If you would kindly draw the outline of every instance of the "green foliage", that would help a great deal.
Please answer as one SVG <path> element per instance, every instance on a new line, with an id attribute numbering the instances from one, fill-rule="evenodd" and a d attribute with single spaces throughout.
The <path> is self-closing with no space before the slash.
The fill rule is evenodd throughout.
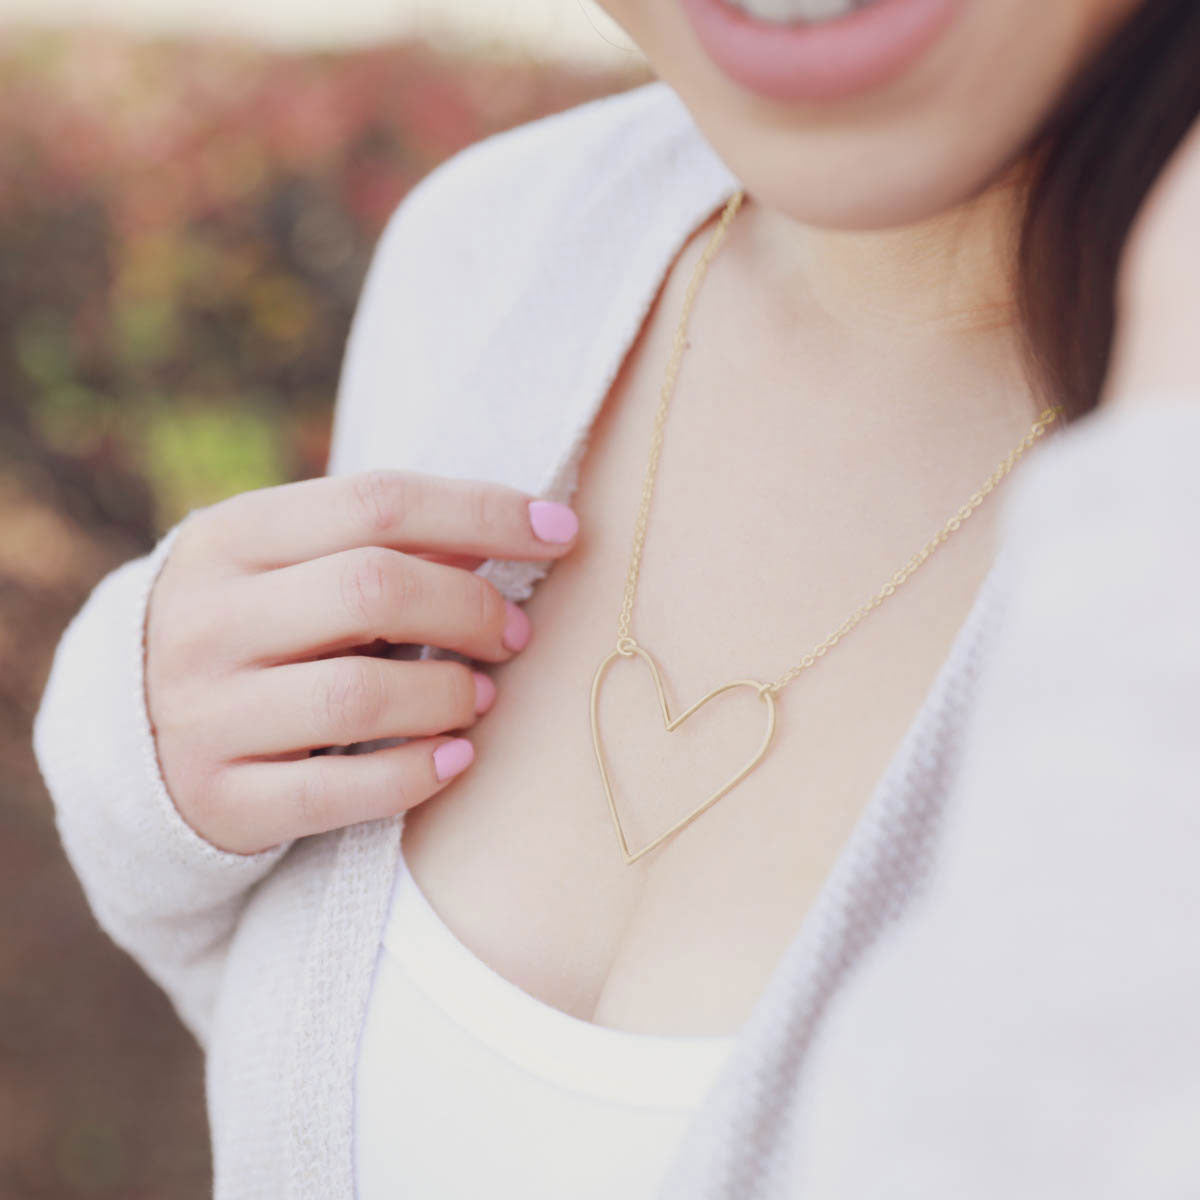
<path id="1" fill-rule="evenodd" d="M 456 60 L 417 43 L 340 54 L 292 55 L 223 42 L 149 43 L 94 33 L 10 39 L 0 45 L 0 460 L 17 446 L 60 480 L 73 472 L 100 507 L 125 524 L 137 510 L 149 515 L 148 541 L 189 509 L 231 493 L 324 472 L 329 422 L 346 334 L 374 240 L 408 189 L 443 158 L 490 133 L 615 89 L 613 80 L 516 63 Z M 146 501 L 113 503 L 113 498 L 140 490 Z"/>
<path id="2" fill-rule="evenodd" d="M 136 423 L 139 461 L 144 465 L 158 505 L 158 524 L 169 524 L 193 508 L 203 506 L 233 494 L 289 481 L 290 470 L 269 406 L 248 397 L 236 401 L 198 397 L 177 399 L 171 404 L 149 402 L 143 419 Z"/>

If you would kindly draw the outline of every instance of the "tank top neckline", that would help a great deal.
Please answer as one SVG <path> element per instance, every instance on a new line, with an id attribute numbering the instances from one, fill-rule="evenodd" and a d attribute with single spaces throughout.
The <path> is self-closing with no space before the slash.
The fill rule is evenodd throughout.
<path id="1" fill-rule="evenodd" d="M 692 1108 L 711 1085 L 737 1042 L 737 1035 L 664 1035 L 640 1033 L 598 1025 L 558 1009 L 521 989 L 475 955 L 442 920 L 414 879 L 400 848 L 382 949 L 391 965 L 402 969 L 419 989 L 460 1028 L 511 1062 L 553 1084 L 609 1101 L 642 1107 Z"/>

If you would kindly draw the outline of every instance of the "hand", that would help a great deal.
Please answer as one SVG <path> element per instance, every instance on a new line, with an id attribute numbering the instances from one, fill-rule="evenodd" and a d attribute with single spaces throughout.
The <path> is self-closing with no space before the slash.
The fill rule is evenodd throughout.
<path id="1" fill-rule="evenodd" d="M 444 731 L 468 728 L 478 719 L 475 672 L 454 659 L 396 660 L 361 653 L 378 640 L 442 647 L 485 662 L 504 662 L 526 643 L 530 630 L 527 616 L 473 570 L 488 558 L 558 559 L 575 544 L 540 541 L 530 524 L 529 496 L 506 486 L 398 470 L 381 470 L 340 477 L 322 477 L 243 493 L 188 515 L 154 584 L 147 616 L 147 701 L 164 778 L 177 808 L 195 831 L 222 850 L 249 854 L 301 836 L 405 811 L 443 788 L 433 753 L 450 739 Z M 393 737 L 411 738 L 401 745 L 356 754 L 310 756 L 309 750 Z M 480 708 L 486 709 L 495 688 L 481 672 Z"/>
<path id="2" fill-rule="evenodd" d="M 1117 288 L 1117 329 L 1112 357 L 1101 400 L 1108 408 L 1136 405 L 1156 393 L 1193 394 L 1200 403 L 1200 124 L 1197 120 L 1158 178 L 1138 213 L 1122 255 Z"/>

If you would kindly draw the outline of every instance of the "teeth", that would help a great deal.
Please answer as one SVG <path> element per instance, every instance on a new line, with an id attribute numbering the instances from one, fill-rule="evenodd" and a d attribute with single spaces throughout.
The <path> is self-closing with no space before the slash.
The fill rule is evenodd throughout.
<path id="1" fill-rule="evenodd" d="M 840 17 L 875 2 L 875 0 L 727 0 L 731 5 L 759 19 L 783 23 L 803 21 L 814 22 Z"/>

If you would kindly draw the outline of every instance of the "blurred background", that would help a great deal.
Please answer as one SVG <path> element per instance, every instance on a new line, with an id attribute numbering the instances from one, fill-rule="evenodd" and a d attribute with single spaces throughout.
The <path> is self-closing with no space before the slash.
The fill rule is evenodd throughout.
<path id="1" fill-rule="evenodd" d="M 164 998 L 96 926 L 62 852 L 30 744 L 32 720 L 61 631 L 104 573 L 147 550 L 185 512 L 233 493 L 324 473 L 340 357 L 362 277 L 385 220 L 410 187 L 443 159 L 483 136 L 651 78 L 637 50 L 590 0 L 225 0 L 0 0 L 0 789 L 0 1196 L 5 1200 L 96 1198 L 195 1200 L 212 1195 L 200 1054 Z"/>

